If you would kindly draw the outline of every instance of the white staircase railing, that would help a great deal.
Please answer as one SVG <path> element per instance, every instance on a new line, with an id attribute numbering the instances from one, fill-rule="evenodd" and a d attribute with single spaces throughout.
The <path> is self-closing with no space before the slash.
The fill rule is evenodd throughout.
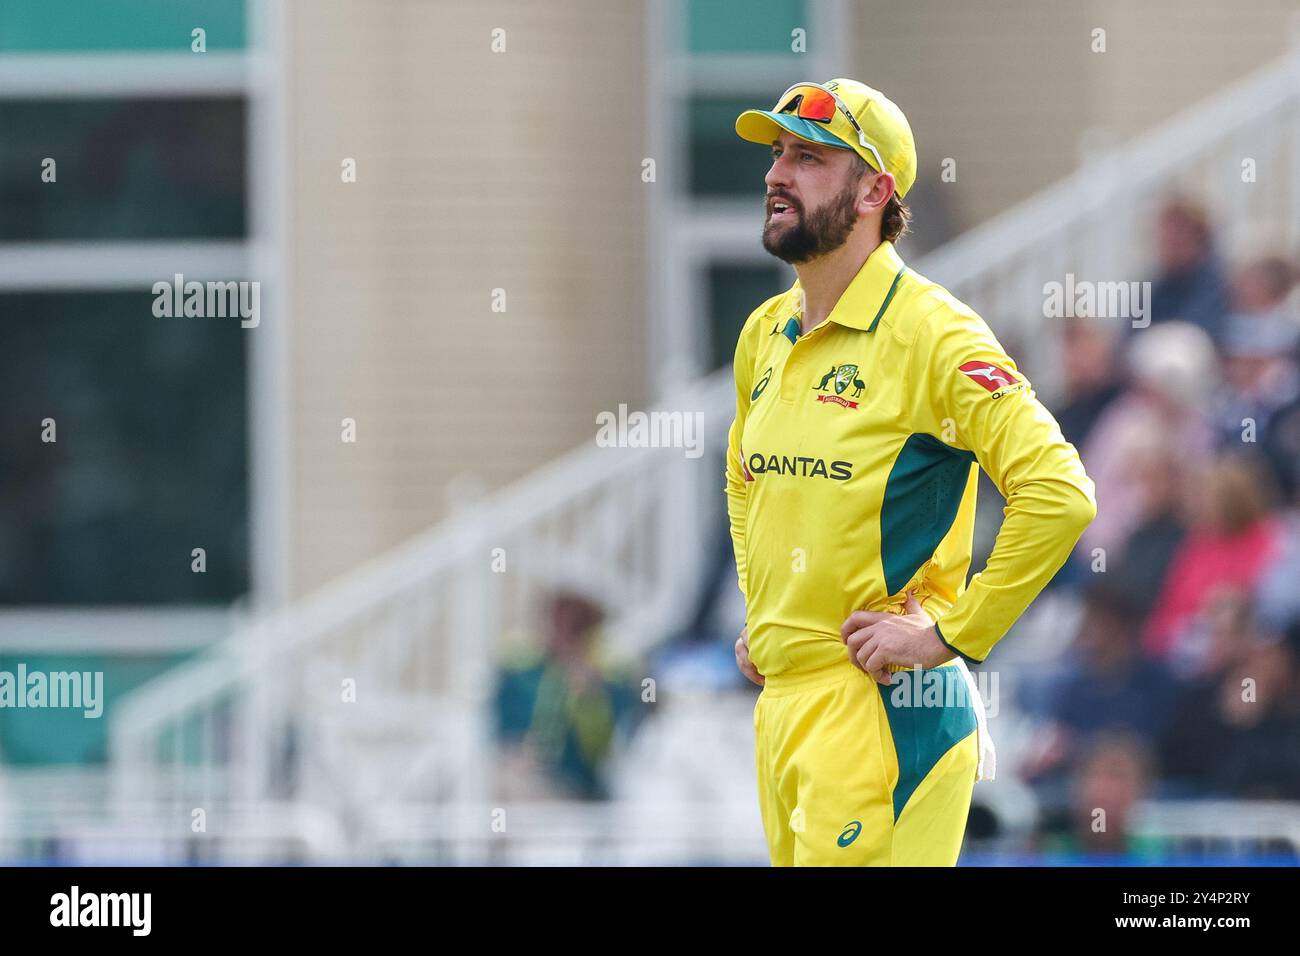
<path id="1" fill-rule="evenodd" d="M 588 593 L 606 609 L 621 651 L 637 656 L 670 628 L 706 550 L 699 546 L 714 529 L 695 510 L 724 487 L 719 456 L 688 457 L 683 448 L 600 448 L 593 445 L 578 449 L 498 494 L 465 507 L 447 522 L 242 631 L 122 699 L 109 726 L 113 802 L 120 815 L 159 805 L 178 815 L 222 803 L 295 800 L 327 808 L 343 819 L 351 846 L 365 845 L 380 828 L 382 804 L 485 801 L 490 788 L 489 696 L 500 637 L 514 632 L 540 640 L 544 625 L 537 620 L 548 591 L 562 587 Z M 673 411 L 687 414 L 713 405 L 725 382 L 716 377 L 683 394 Z M 704 443 L 719 445 L 729 423 L 716 415 L 705 418 Z"/>
<path id="2" fill-rule="evenodd" d="M 235 800 L 242 806 L 294 801 L 335 814 L 353 851 L 393 837 L 381 819 L 383 804 L 474 805 L 490 793 L 488 689 L 499 638 L 513 631 L 537 635 L 538 598 L 557 585 L 585 588 L 613 614 L 608 629 L 631 654 L 645 650 L 669 628 L 717 528 L 706 517 L 722 496 L 721 446 L 734 409 L 729 369 L 682 390 L 662 406 L 674 413 L 702 412 L 707 455 L 692 460 L 679 449 L 581 447 L 515 485 L 467 507 L 441 525 L 264 620 L 256 621 L 194 660 L 128 695 L 117 708 L 110 731 L 112 794 L 121 814 L 144 804 L 173 814 Z M 1300 238 L 1300 53 L 1293 53 L 1122 148 L 1100 153 L 1066 180 L 929 255 L 915 265 L 979 311 L 1023 364 L 1050 382 L 1057 336 L 1043 333 L 1043 283 L 1073 275 L 1104 282 L 1148 277 L 1149 225 L 1164 188 L 1188 181 L 1232 236 L 1264 220 L 1277 223 L 1291 243 Z M 1255 160 L 1256 181 L 1242 182 L 1238 169 L 1245 158 Z"/>

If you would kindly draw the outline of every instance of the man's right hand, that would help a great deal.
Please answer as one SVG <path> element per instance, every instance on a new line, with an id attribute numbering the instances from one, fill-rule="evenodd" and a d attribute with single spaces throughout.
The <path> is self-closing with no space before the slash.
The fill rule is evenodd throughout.
<path id="1" fill-rule="evenodd" d="M 765 679 L 755 668 L 749 658 L 747 625 L 741 632 L 735 646 L 735 653 L 737 665 L 741 672 L 751 681 L 760 686 L 764 685 Z"/>

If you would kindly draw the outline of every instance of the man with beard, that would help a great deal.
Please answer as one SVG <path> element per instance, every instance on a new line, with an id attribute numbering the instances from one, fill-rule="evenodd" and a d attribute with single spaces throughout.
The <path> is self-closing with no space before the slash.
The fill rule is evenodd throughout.
<path id="1" fill-rule="evenodd" d="M 981 701 L 965 662 L 980 663 L 1063 563 L 1096 510 L 1094 490 L 1074 448 L 980 317 L 941 287 L 907 269 L 894 246 L 910 218 L 902 199 L 916 178 L 916 157 L 911 130 L 901 111 L 879 92 L 851 79 L 791 86 L 771 111 L 747 110 L 735 123 L 739 136 L 771 148 L 763 247 L 796 269 L 794 286 L 755 309 L 739 335 L 734 361 L 737 401 L 726 466 L 728 511 L 747 624 L 736 645 L 737 666 L 763 689 L 754 711 L 758 787 L 764 825 L 773 865 L 954 865 L 958 857 L 975 780 L 992 778 L 993 758 Z M 978 465 L 1008 499 L 1004 522 L 986 568 L 968 583 Z"/>

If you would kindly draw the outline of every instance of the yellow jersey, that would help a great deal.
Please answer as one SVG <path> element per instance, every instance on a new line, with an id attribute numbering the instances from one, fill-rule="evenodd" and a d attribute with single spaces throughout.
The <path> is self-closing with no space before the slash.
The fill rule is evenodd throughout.
<path id="1" fill-rule="evenodd" d="M 802 333 L 800 283 L 754 310 L 740 333 L 735 353 L 736 412 L 727 443 L 726 494 L 740 590 L 745 598 L 750 658 L 762 675 L 821 668 L 848 654 L 839 627 L 857 609 L 902 612 L 905 591 L 912 589 L 948 647 L 969 662 L 981 662 L 1066 559 L 1096 511 L 1094 488 L 1074 448 L 980 316 L 940 286 L 909 270 L 888 240 L 874 250 L 823 323 Z M 968 581 L 979 467 L 1007 498 L 1003 524 L 985 569 Z"/>

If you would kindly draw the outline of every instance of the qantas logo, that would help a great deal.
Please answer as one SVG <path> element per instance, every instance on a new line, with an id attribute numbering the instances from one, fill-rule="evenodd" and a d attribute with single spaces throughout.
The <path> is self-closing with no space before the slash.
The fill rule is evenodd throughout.
<path id="1" fill-rule="evenodd" d="M 797 457 L 771 455 L 767 456 L 760 453 L 751 453 L 743 464 L 746 465 L 746 480 L 753 480 L 752 476 L 769 473 L 805 477 L 821 477 L 841 481 L 851 479 L 853 463 L 847 461 L 837 460 L 830 463 L 829 468 L 823 459 L 803 456 Z"/>
<path id="2" fill-rule="evenodd" d="M 1019 383 L 1019 379 L 1009 372 L 995 365 L 985 362 L 972 361 L 960 365 L 958 369 L 991 392 Z"/>

